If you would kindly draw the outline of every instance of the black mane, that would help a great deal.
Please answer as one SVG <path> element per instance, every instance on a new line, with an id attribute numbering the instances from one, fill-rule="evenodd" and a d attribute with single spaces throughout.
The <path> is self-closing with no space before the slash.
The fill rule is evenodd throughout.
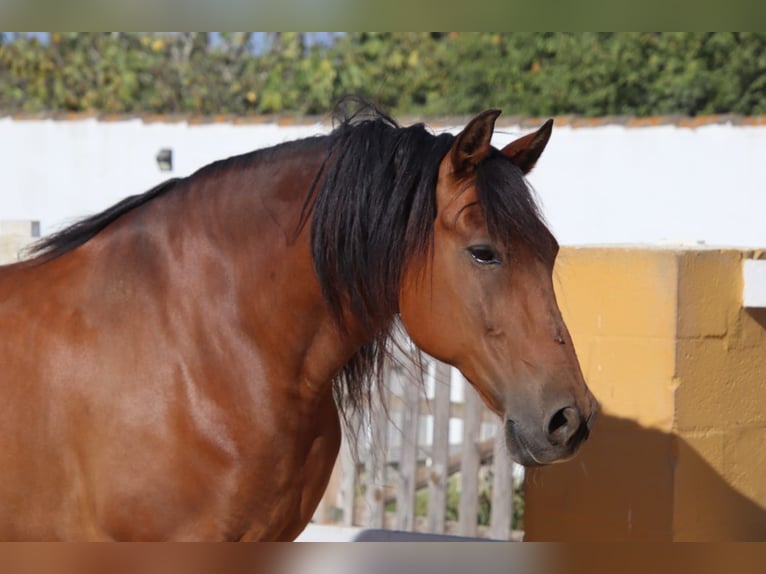
<path id="1" fill-rule="evenodd" d="M 28 246 L 23 252 L 27 259 L 45 262 L 64 255 L 89 241 L 122 216 L 198 177 L 206 177 L 217 172 L 234 169 L 245 169 L 263 160 L 268 161 L 282 153 L 298 150 L 314 145 L 316 141 L 326 138 L 326 136 L 315 136 L 300 140 L 284 142 L 268 148 L 259 149 L 243 154 L 216 161 L 202 167 L 189 176 L 168 179 L 143 193 L 127 197 L 102 212 L 81 219 L 71 225 L 42 238 Z"/>
<path id="2" fill-rule="evenodd" d="M 432 135 L 422 123 L 402 128 L 391 118 L 367 103 L 360 112 L 339 117 L 340 123 L 328 138 L 327 158 L 315 180 L 304 206 L 304 214 L 311 213 L 311 235 L 314 264 L 324 296 L 339 326 L 343 328 L 343 310 L 348 309 L 357 321 L 373 333 L 373 337 L 338 374 L 335 388 L 338 405 L 348 404 L 355 410 L 367 410 L 376 384 L 382 384 L 385 359 L 391 355 L 392 336 L 398 311 L 398 299 L 404 265 L 414 257 L 430 254 L 436 213 L 436 189 L 439 166 L 455 139 L 451 134 Z M 478 196 L 491 237 L 502 246 L 520 240 L 541 256 L 549 255 L 552 239 L 520 170 L 496 150 L 478 166 L 475 175 Z"/>
<path id="3" fill-rule="evenodd" d="M 311 213 L 311 236 L 313 260 L 324 296 L 339 326 L 343 329 L 342 310 L 348 306 L 353 316 L 374 335 L 341 371 L 336 380 L 336 401 L 342 407 L 347 404 L 354 410 L 366 410 L 370 403 L 373 385 L 382 383 L 384 362 L 389 355 L 395 317 L 398 311 L 398 293 L 404 264 L 413 254 L 429 253 L 436 211 L 435 192 L 439 165 L 455 138 L 449 134 L 434 136 L 420 123 L 403 129 L 393 119 L 371 106 L 366 106 L 358 113 L 340 117 L 340 123 L 328 138 L 328 155 L 306 201 L 303 213 Z"/>
<path id="4" fill-rule="evenodd" d="M 84 244 L 126 213 L 139 207 L 174 188 L 181 178 L 172 178 L 158 185 L 144 193 L 127 197 L 104 211 L 78 221 L 74 224 L 42 238 L 31 245 L 24 251 L 27 256 L 45 261 L 56 258 L 69 252 Z"/>

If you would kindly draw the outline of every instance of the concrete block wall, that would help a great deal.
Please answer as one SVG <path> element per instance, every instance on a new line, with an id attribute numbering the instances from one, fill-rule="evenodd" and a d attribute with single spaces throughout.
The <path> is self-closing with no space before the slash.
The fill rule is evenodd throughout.
<path id="1" fill-rule="evenodd" d="M 746 258 L 764 258 L 761 252 L 742 250 L 659 248 L 563 248 L 556 270 L 558 300 L 575 342 L 586 379 L 602 405 L 603 413 L 589 442 L 575 459 L 556 466 L 529 470 L 526 476 L 526 540 L 766 540 L 766 309 L 742 309 L 742 264 Z"/>
<path id="2" fill-rule="evenodd" d="M 727 538 L 766 540 L 766 345 L 766 309 L 743 309 L 741 305 L 742 285 L 742 258 L 746 256 L 762 258 L 764 253 L 722 252 L 701 251 L 687 254 L 679 261 L 679 311 L 677 319 L 677 375 L 679 383 L 675 398 L 674 432 L 679 437 L 678 468 L 674 489 L 674 532 L 676 539 L 686 540 Z M 696 454 L 700 455 L 739 497 L 719 495 L 719 487 L 710 476 L 700 471 Z"/>

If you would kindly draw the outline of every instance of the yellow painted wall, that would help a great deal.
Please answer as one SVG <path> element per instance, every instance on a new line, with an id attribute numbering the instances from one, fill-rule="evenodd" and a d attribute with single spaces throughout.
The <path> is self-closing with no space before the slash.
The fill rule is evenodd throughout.
<path id="1" fill-rule="evenodd" d="M 590 440 L 575 459 L 557 466 L 528 470 L 526 484 L 526 540 L 766 540 L 766 311 L 742 309 L 742 259 L 763 254 L 734 250 L 659 248 L 563 248 L 556 270 L 558 300 L 573 337 L 586 379 L 604 409 Z"/>

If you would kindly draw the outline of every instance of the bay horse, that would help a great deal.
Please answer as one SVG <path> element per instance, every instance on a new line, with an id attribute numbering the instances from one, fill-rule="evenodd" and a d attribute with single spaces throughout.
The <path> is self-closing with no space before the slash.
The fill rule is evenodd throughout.
<path id="1" fill-rule="evenodd" d="M 551 284 L 558 244 L 543 221 L 525 180 L 549 140 L 553 121 L 499 150 L 490 144 L 499 110 L 481 112 L 457 135 L 432 133 L 421 124 L 403 127 L 375 108 L 342 117 L 332 132 L 212 163 L 186 178 L 173 179 L 40 240 L 24 260 L 0 268 L 0 540 L 292 540 L 303 530 L 323 494 L 340 446 L 340 411 L 367 403 L 386 356 L 394 325 L 401 321 L 412 340 L 426 353 L 458 367 L 504 424 L 511 457 L 529 466 L 570 458 L 587 436 L 598 406 L 585 383 Z"/>

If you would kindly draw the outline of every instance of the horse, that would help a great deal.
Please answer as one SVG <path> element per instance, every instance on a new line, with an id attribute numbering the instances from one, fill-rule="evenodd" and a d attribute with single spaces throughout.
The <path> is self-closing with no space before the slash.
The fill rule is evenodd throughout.
<path id="1" fill-rule="evenodd" d="M 490 144 L 499 110 L 479 112 L 458 134 L 436 134 L 420 123 L 404 127 L 375 107 L 338 114 L 331 132 L 213 162 L 187 177 L 172 179 L 39 240 L 22 259 L 0 270 L 0 540 L 292 540 L 306 527 L 325 489 L 338 452 L 344 414 L 370 403 L 398 323 L 421 351 L 457 367 L 503 422 L 510 456 L 524 465 L 541 465 L 571 458 L 589 434 L 598 406 L 586 384 L 551 284 L 558 247 L 525 180 L 551 136 L 552 120 L 499 150 Z"/>

